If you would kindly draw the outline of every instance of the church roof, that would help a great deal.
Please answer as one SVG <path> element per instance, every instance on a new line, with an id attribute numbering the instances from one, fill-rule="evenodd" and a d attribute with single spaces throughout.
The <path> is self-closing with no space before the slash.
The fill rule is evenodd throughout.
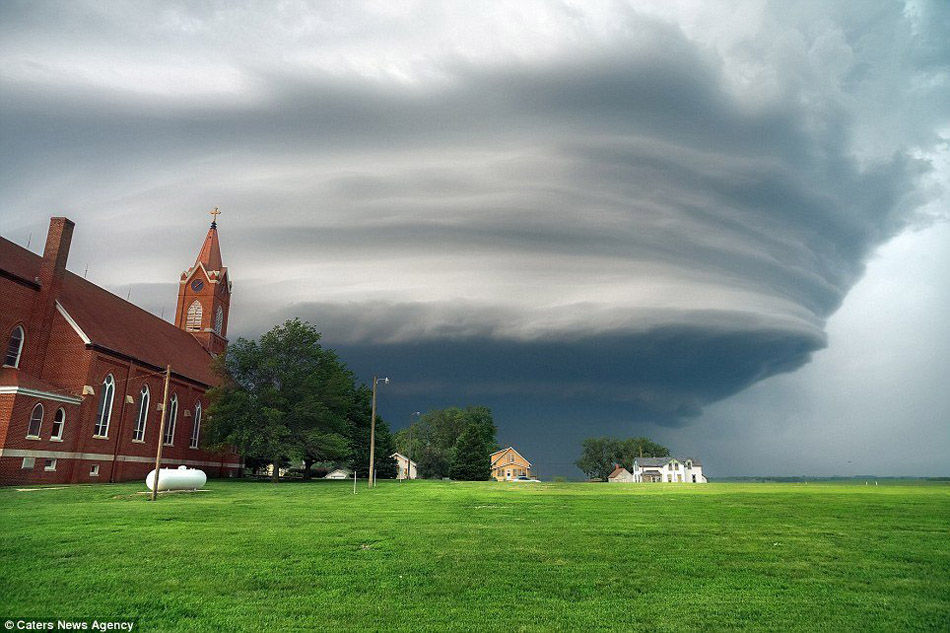
<path id="1" fill-rule="evenodd" d="M 0 236 L 0 271 L 7 273 L 3 276 L 12 275 L 22 281 L 35 286 L 39 282 L 35 278 L 39 272 L 39 264 L 42 258 L 28 250 Z"/>
<path id="2" fill-rule="evenodd" d="M 92 344 L 156 367 L 164 368 L 169 363 L 174 373 L 208 385 L 215 384 L 216 380 L 210 367 L 211 356 L 194 336 L 71 272 L 66 271 L 58 302 Z M 42 257 L 0 237 L 0 269 L 31 282 L 39 273 Z"/>
<path id="3" fill-rule="evenodd" d="M 219 242 L 217 232 L 216 224 L 214 221 L 209 229 L 201 249 L 197 258 L 194 264 L 202 263 L 207 271 L 217 271 L 222 269 L 222 260 Z"/>

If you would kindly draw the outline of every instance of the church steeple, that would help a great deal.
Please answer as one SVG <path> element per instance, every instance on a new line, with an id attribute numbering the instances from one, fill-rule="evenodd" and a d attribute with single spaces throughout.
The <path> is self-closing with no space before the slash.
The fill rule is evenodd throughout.
<path id="1" fill-rule="evenodd" d="M 213 219 L 195 264 L 201 263 L 209 270 L 220 270 L 222 267 L 222 261 L 220 248 L 218 240 L 216 217 L 221 213 L 216 206 L 211 212 Z"/>
<path id="2" fill-rule="evenodd" d="M 217 354 L 223 352 L 228 344 L 226 337 L 231 286 L 226 267 L 222 263 L 217 227 L 216 218 L 221 212 L 215 207 L 211 212 L 213 220 L 193 266 L 183 272 L 180 278 L 180 284 L 176 314 L 176 326 L 193 334 L 210 353 Z"/>

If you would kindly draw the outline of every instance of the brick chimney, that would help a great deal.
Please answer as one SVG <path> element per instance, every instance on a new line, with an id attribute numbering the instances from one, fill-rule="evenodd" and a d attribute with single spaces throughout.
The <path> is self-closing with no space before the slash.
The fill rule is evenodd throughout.
<path id="1" fill-rule="evenodd" d="M 55 289 L 57 295 L 65 274 L 67 260 L 74 228 L 74 223 L 65 217 L 52 217 L 50 223 L 40 271 L 40 282 L 43 287 L 51 290 Z"/>
<path id="2" fill-rule="evenodd" d="M 29 336 L 32 340 L 28 369 L 35 375 L 41 375 L 49 341 L 56 301 L 59 297 L 65 275 L 68 256 L 75 223 L 64 217 L 52 217 L 50 223 L 45 248 L 37 280 L 41 287 L 35 299 L 31 313 Z"/>

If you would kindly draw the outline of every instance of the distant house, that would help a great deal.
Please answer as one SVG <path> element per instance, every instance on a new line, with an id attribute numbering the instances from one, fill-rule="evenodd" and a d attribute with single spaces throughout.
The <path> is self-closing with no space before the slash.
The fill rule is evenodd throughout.
<path id="1" fill-rule="evenodd" d="M 495 452 L 490 455 L 491 471 L 491 478 L 500 481 L 512 480 L 520 476 L 532 477 L 531 463 L 513 448 L 509 447 Z"/>
<path id="2" fill-rule="evenodd" d="M 331 471 L 324 476 L 324 479 L 347 479 L 351 477 L 353 473 L 348 469 L 342 468 L 338 468 Z"/>
<path id="3" fill-rule="evenodd" d="M 406 479 L 408 474 L 408 479 L 417 479 L 417 467 L 416 463 L 405 456 L 397 452 L 389 456 L 397 462 L 397 479 Z"/>
<path id="4" fill-rule="evenodd" d="M 708 483 L 702 472 L 702 465 L 698 459 L 689 457 L 685 458 L 667 457 L 639 457 L 634 459 L 632 476 L 634 482 L 669 482 L 692 483 Z"/>
<path id="5" fill-rule="evenodd" d="M 634 482 L 634 476 L 625 468 L 618 465 L 608 477 L 608 482 L 613 483 L 627 483 Z"/>

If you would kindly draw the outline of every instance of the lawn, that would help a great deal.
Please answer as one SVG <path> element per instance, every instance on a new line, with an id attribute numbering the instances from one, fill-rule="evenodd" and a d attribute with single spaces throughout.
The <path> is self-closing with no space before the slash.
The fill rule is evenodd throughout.
<path id="1" fill-rule="evenodd" d="M 349 482 L 269 483 L 211 480 L 208 492 L 168 495 L 151 504 L 140 494 L 141 484 L 79 486 L 34 492 L 0 489 L 0 617 L 134 619 L 139 631 L 359 631 L 363 630 L 550 631 L 879 631 L 950 630 L 950 485 L 725 484 L 693 485 L 527 484 L 384 481 L 372 492 L 362 483 L 356 496 Z"/>

